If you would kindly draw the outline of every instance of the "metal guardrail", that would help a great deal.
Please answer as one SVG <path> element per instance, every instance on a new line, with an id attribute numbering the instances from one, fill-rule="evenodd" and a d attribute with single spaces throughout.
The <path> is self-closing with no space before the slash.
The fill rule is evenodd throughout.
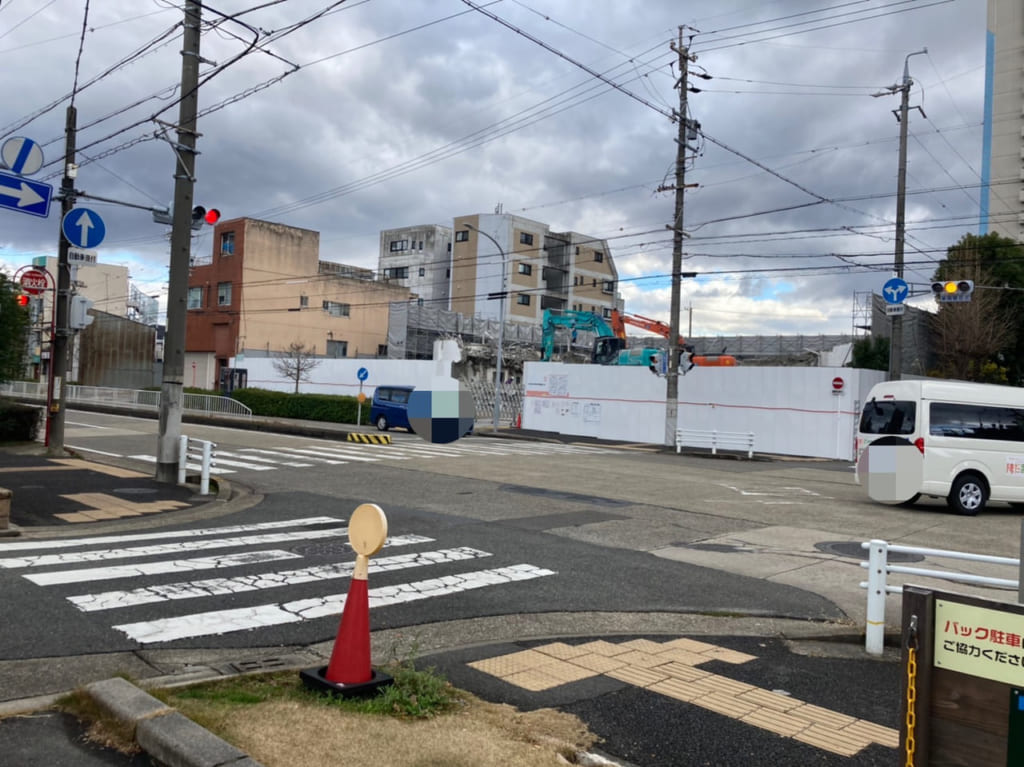
<path id="1" fill-rule="evenodd" d="M 210 441 L 193 439 L 185 435 L 180 435 L 179 443 L 178 473 L 177 477 L 179 486 L 186 483 L 188 469 L 200 470 L 200 495 L 209 495 L 209 485 L 211 466 L 215 463 L 213 451 L 217 444 Z M 197 464 L 188 462 L 191 460 L 200 462 Z"/>
<path id="2" fill-rule="evenodd" d="M 1009 566 L 1020 568 L 1020 559 L 920 547 L 890 544 L 882 540 L 874 539 L 860 545 L 869 551 L 869 559 L 860 563 L 861 567 L 868 569 L 868 581 L 860 583 L 860 588 L 867 588 L 867 612 L 865 650 L 868 654 L 879 655 L 883 653 L 885 622 L 885 598 L 887 594 L 904 592 L 901 585 L 888 585 L 887 578 L 888 573 L 909 574 L 994 588 L 1019 589 L 1019 580 L 1007 579 L 892 564 L 888 564 L 888 552 L 904 553 Z"/>
<path id="3" fill-rule="evenodd" d="M 718 449 L 727 449 L 746 450 L 748 459 L 753 457 L 755 433 L 724 432 L 713 430 L 677 429 L 675 439 L 676 450 L 677 454 L 681 452 L 682 447 L 710 447 L 713 455 L 717 454 Z"/>
<path id="4" fill-rule="evenodd" d="M 158 409 L 161 397 L 160 391 L 70 385 L 65 388 L 65 402 L 69 404 L 87 404 L 91 403 L 110 404 Z M 183 397 L 183 409 L 188 411 L 229 415 L 245 417 L 251 417 L 253 411 L 242 403 L 227 397 L 212 395 L 185 393 Z M 0 394 L 46 401 L 46 384 L 33 382 L 9 382 L 0 386 Z"/>

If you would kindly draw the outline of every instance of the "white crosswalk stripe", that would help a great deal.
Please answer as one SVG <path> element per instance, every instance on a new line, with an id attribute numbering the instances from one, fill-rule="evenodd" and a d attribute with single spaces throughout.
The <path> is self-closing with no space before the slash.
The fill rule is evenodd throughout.
<path id="1" fill-rule="evenodd" d="M 346 542 L 336 540 L 348 533 L 343 521 L 330 517 L 311 517 L 302 519 L 164 532 L 0 544 L 0 568 L 17 572 L 36 587 L 56 590 L 75 609 L 109 621 L 108 626 L 142 645 L 271 627 L 336 616 L 342 612 L 355 558 Z M 514 562 L 485 569 L 466 570 L 466 564 L 496 555 L 467 546 L 426 549 L 437 541 L 419 534 L 390 536 L 384 552 L 370 560 L 369 607 L 378 608 L 557 575 L 555 571 L 525 563 Z M 404 570 L 447 568 L 453 571 L 398 583 Z M 202 571 L 226 571 L 226 576 L 168 582 L 167 575 L 187 578 Z M 320 557 L 320 563 L 281 569 L 279 562 L 301 560 L 307 556 Z M 214 551 L 241 547 L 244 551 L 180 558 L 181 553 Z M 110 581 L 110 590 L 88 590 L 90 583 Z M 81 563 L 100 563 L 110 560 L 140 560 L 81 567 Z M 322 563 L 340 553 L 345 561 Z M 396 547 L 409 547 L 412 551 L 396 551 Z M 230 600 L 226 608 L 217 601 Z M 292 544 L 291 551 L 280 544 Z"/>

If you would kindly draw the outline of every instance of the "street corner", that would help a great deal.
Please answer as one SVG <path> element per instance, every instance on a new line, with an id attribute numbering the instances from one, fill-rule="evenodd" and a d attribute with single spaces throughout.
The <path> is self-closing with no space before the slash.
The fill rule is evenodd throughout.
<path id="1" fill-rule="evenodd" d="M 158 482 L 149 475 L 130 469 L 98 463 L 73 457 L 56 458 L 34 455 L 3 454 L 0 458 L 0 488 L 9 491 L 9 525 L 21 527 L 32 527 L 99 522 L 140 518 L 164 512 L 181 510 L 214 500 L 216 496 L 199 496 L 189 487 Z"/>
<path id="2" fill-rule="evenodd" d="M 899 744 L 898 715 L 900 708 L 898 666 L 861 658 L 814 657 L 792 653 L 783 639 L 755 637 L 695 637 L 650 636 L 590 638 L 504 643 L 433 656 L 425 661 L 442 671 L 452 683 L 492 702 L 508 703 L 524 710 L 554 708 L 578 715 L 603 742 L 602 749 L 624 760 L 651 767 L 690 763 L 728 765 L 769 764 L 879 765 L 891 763 Z"/>

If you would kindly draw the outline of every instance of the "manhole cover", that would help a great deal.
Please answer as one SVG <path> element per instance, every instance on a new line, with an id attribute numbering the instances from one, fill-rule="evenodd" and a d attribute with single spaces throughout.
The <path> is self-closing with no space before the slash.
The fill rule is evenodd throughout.
<path id="1" fill-rule="evenodd" d="M 337 542 L 321 543 L 307 544 L 293 547 L 289 550 L 304 557 L 323 557 L 351 559 L 353 554 L 352 550 L 347 543 Z"/>
<path id="2" fill-rule="evenodd" d="M 832 542 L 815 543 L 815 548 L 824 552 L 840 556 L 864 560 L 868 559 L 868 551 L 862 548 L 861 542 Z M 888 551 L 887 562 L 919 562 L 925 559 L 923 555 Z"/>
<path id="3" fill-rule="evenodd" d="M 159 491 L 155 488 L 143 488 L 140 487 L 136 488 L 116 488 L 113 492 L 117 494 L 132 495 L 144 495 L 155 494 Z"/>
<path id="4" fill-rule="evenodd" d="M 677 543 L 676 545 L 691 549 L 719 553 L 750 553 L 751 550 L 743 548 L 737 545 L 710 543 Z"/>

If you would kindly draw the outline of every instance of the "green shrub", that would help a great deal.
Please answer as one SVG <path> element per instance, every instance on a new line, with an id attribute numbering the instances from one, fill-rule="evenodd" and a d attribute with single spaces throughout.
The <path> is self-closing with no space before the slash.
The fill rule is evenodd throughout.
<path id="1" fill-rule="evenodd" d="M 42 419 L 42 412 L 40 408 L 21 404 L 8 400 L 0 399 L 0 442 L 27 442 L 35 439 Z"/>
<path id="2" fill-rule="evenodd" d="M 251 409 L 254 415 L 260 416 L 297 419 L 338 423 L 356 423 L 358 403 L 356 397 L 315 394 L 298 394 L 254 388 L 236 389 L 231 396 Z"/>

